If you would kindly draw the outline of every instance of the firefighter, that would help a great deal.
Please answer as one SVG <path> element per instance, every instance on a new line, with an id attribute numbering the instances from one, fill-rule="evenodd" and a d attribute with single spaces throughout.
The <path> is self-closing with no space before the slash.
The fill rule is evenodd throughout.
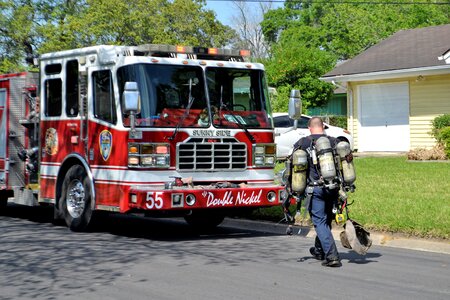
<path id="1" fill-rule="evenodd" d="M 302 150 L 307 153 L 308 165 L 306 172 L 306 187 L 305 191 L 306 199 L 306 204 L 316 231 L 315 246 L 310 248 L 310 252 L 316 260 L 323 260 L 322 265 L 329 267 L 340 267 L 341 265 L 339 254 L 333 237 L 331 231 L 331 224 L 334 217 L 333 211 L 333 204 L 337 201 L 339 187 L 333 184 L 332 180 L 336 176 L 336 172 L 333 160 L 328 156 L 332 155 L 332 150 L 336 145 L 336 139 L 325 134 L 323 121 L 318 117 L 314 117 L 309 120 L 308 125 L 311 135 L 301 139 L 294 145 L 294 149 Z"/>

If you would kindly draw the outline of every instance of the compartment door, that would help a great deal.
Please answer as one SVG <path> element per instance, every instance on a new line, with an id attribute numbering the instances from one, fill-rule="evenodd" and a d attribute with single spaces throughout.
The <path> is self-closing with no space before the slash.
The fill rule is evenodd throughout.
<path id="1" fill-rule="evenodd" d="M 8 138 L 7 140 L 8 135 L 7 124 L 8 124 L 7 119 L 7 89 L 3 88 L 0 88 L 0 187 L 6 184 L 7 159 L 7 146 Z"/>

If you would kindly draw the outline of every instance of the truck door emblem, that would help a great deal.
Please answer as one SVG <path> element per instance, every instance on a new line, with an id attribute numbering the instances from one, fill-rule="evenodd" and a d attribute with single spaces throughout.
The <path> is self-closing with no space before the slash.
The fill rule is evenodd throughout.
<path id="1" fill-rule="evenodd" d="M 107 130 L 103 130 L 100 134 L 99 139 L 100 151 L 101 155 L 105 162 L 106 161 L 107 161 L 111 153 L 112 143 L 112 134 Z"/>
<path id="2" fill-rule="evenodd" d="M 55 128 L 49 128 L 46 130 L 45 141 L 45 152 L 49 154 L 50 155 L 56 155 L 58 151 L 58 136 L 57 132 Z"/>

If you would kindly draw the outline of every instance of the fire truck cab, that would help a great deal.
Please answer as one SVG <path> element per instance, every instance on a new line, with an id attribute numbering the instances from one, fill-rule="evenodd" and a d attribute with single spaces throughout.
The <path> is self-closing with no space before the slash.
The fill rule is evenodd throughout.
<path id="1" fill-rule="evenodd" d="M 274 169 L 276 157 L 268 90 L 263 65 L 246 61 L 244 52 L 224 49 L 159 45 L 131 46 L 97 46 L 45 54 L 40 57 L 40 74 L 24 73 L 0 76 L 0 117 L 0 176 L 0 206 L 9 201 L 27 205 L 53 204 L 56 218 L 63 218 L 71 230 L 80 231 L 88 226 L 96 210 L 126 213 L 143 212 L 151 216 L 183 216 L 191 225 L 217 226 L 226 215 L 238 209 L 274 206 L 282 202 L 284 188 L 274 183 Z"/>

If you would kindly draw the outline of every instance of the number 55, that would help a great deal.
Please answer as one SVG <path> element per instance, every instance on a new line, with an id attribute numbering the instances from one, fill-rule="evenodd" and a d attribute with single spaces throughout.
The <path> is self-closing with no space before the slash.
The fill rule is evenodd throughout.
<path id="1" fill-rule="evenodd" d="M 146 205 L 147 209 L 154 209 L 152 208 L 161 209 L 163 206 L 163 198 L 160 196 L 164 193 L 160 192 L 148 192 L 147 194 L 146 201 Z"/>

